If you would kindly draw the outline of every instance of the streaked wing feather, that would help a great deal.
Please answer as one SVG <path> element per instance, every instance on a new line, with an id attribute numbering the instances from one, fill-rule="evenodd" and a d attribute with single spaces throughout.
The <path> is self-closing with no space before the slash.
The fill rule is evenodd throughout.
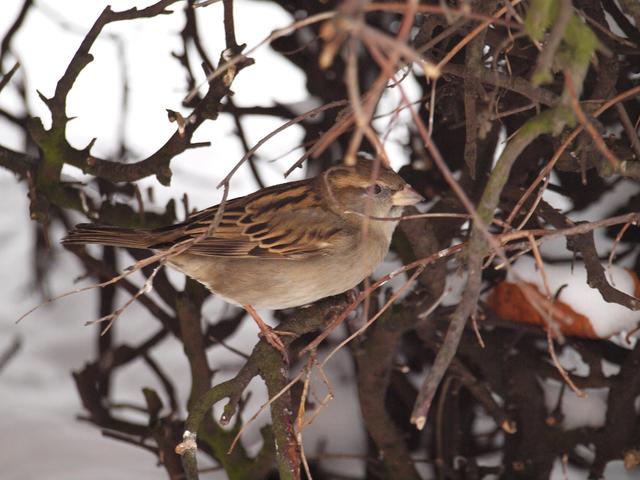
<path id="1" fill-rule="evenodd" d="M 206 256 L 278 258 L 299 259 L 307 256 L 328 253 L 336 242 L 337 237 L 348 234 L 342 228 L 332 226 L 336 222 L 327 222 L 327 216 L 334 216 L 321 207 L 321 199 L 308 180 L 267 188 L 249 196 L 227 201 L 221 221 L 213 235 L 198 242 L 189 248 L 189 253 Z M 169 229 L 162 229 L 157 231 L 167 244 L 180 240 L 197 237 L 207 232 L 219 207 L 215 206 L 194 214 L 184 222 Z M 164 244 L 158 243 L 154 248 L 162 248 Z M 304 225 L 305 229 L 300 229 L 300 225 Z"/>

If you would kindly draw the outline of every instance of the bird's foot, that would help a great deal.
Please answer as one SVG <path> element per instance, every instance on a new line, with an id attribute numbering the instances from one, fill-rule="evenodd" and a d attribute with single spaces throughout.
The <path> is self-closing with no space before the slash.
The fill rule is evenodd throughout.
<path id="1" fill-rule="evenodd" d="M 288 363 L 288 357 L 285 345 L 281 338 L 283 336 L 291 336 L 295 337 L 297 336 L 294 332 L 281 331 L 275 330 L 268 326 L 253 307 L 249 305 L 243 305 L 243 308 L 247 311 L 257 324 L 260 330 L 259 336 L 280 352 L 286 363 Z"/>
<path id="2" fill-rule="evenodd" d="M 281 337 L 284 336 L 295 336 L 297 335 L 291 332 L 281 331 L 275 330 L 270 327 L 265 325 L 265 329 L 261 328 L 259 335 L 263 339 L 277 350 L 280 352 L 286 363 L 288 363 L 288 357 L 286 347 Z"/>

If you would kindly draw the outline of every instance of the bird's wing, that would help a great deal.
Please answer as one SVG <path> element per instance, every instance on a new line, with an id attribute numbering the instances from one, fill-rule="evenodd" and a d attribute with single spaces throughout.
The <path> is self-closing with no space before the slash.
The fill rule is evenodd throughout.
<path id="1" fill-rule="evenodd" d="M 310 256 L 330 253 L 334 247 L 348 240 L 351 232 L 338 216 L 322 207 L 320 195 L 307 180 L 267 188 L 245 197 L 228 201 L 225 205 L 220 223 L 210 236 L 205 237 L 220 206 L 214 206 L 194 214 L 183 223 L 153 231 L 159 241 L 149 248 L 163 249 L 183 240 L 198 238 L 188 250 L 190 254 L 242 258 L 277 258 L 300 259 Z"/>

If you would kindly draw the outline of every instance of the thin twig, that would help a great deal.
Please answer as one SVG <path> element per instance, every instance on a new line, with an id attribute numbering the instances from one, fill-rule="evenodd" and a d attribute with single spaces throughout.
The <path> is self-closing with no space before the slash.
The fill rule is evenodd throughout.
<path id="1" fill-rule="evenodd" d="M 629 139 L 631 146 L 635 153 L 636 157 L 636 161 L 640 161 L 640 138 L 622 102 L 615 104 L 615 106 L 626 134 Z"/>
<path id="2" fill-rule="evenodd" d="M 580 123 L 587 131 L 592 138 L 597 148 L 609 162 L 614 169 L 617 168 L 620 162 L 607 146 L 602 137 L 597 131 L 591 122 L 587 118 L 580 106 L 572 78 L 570 73 L 567 69 L 565 72 L 565 86 L 571 102 L 571 105 Z"/>
<path id="3" fill-rule="evenodd" d="M 587 394 L 576 386 L 560 363 L 557 357 L 553 343 L 554 339 L 552 335 L 551 330 L 547 330 L 547 341 L 548 351 L 554 365 L 562 377 L 565 382 L 572 390 L 578 397 L 585 398 L 587 397 Z"/>

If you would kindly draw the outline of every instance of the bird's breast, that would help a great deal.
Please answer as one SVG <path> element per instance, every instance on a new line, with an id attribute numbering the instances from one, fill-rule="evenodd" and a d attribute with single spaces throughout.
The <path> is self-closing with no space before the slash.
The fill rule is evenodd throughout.
<path id="1" fill-rule="evenodd" d="M 188 254 L 182 254 L 168 261 L 172 266 L 202 283 L 215 293 L 231 303 L 275 310 L 305 305 L 326 297 L 342 293 L 354 287 L 370 274 L 383 259 L 388 251 L 390 238 L 372 230 L 367 236 L 355 238 L 349 248 L 341 248 L 337 251 L 326 255 L 315 255 L 299 259 L 267 259 L 220 257 L 211 257 Z"/>

